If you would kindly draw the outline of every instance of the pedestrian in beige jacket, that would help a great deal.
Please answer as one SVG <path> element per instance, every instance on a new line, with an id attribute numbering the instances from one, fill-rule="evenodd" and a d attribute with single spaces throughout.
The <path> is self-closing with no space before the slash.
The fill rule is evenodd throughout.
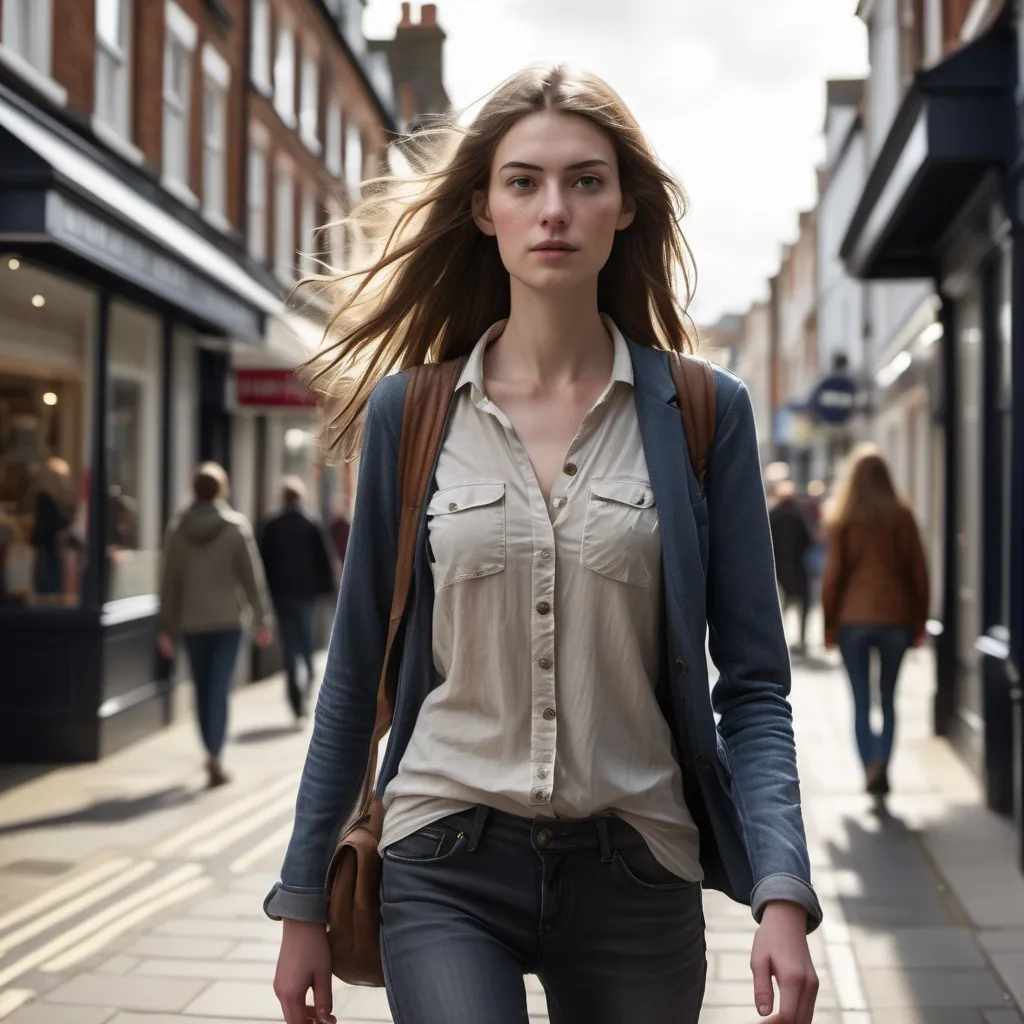
<path id="1" fill-rule="evenodd" d="M 206 768 L 210 787 L 230 781 L 219 761 L 227 727 L 230 686 L 244 627 L 252 625 L 256 645 L 265 646 L 271 641 L 271 615 L 263 568 L 248 519 L 227 505 L 228 477 L 221 466 L 207 462 L 198 468 L 193 480 L 194 502 L 168 526 L 164 549 L 158 645 L 164 657 L 173 658 L 176 636 L 184 640 L 195 684 L 196 708 L 203 742 L 208 753 Z"/>

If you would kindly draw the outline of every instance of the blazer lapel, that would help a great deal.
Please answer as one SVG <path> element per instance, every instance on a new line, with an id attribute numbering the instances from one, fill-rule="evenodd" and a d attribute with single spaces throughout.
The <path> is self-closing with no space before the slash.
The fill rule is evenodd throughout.
<path id="1" fill-rule="evenodd" d="M 698 600 L 701 592 L 688 592 L 686 581 L 704 581 L 699 558 L 699 540 L 689 492 L 687 447 L 671 373 L 664 353 L 630 342 L 634 374 L 635 397 L 640 431 L 660 524 L 664 584 L 669 615 L 668 620 L 673 634 L 705 615 L 703 601 Z"/>

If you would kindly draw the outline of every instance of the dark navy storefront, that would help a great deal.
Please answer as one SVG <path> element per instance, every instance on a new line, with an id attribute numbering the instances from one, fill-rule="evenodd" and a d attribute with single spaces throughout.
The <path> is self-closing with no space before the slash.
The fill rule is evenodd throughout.
<path id="1" fill-rule="evenodd" d="M 222 339 L 259 340 L 276 295 L 239 263 L 229 244 L 197 216 L 177 208 L 153 179 L 124 165 L 7 90 L 0 88 L 0 237 L 5 264 L 70 282 L 91 296 L 90 365 L 81 367 L 91 401 L 83 420 L 87 468 L 82 503 L 87 515 L 79 600 L 67 607 L 6 603 L 0 607 L 0 761 L 65 761 L 97 758 L 166 723 L 172 711 L 167 667 L 155 655 L 156 594 L 146 593 L 127 601 L 109 601 L 111 510 L 108 486 L 111 420 L 110 331 L 112 308 L 127 303 L 161 325 L 159 437 L 149 457 L 160 459 L 160 518 L 166 523 L 171 502 L 168 472 L 174 435 L 171 394 L 177 330 L 184 327 L 201 339 L 195 372 L 200 388 L 194 429 L 198 457 L 227 460 L 228 438 L 224 388 L 229 363 Z"/>
<path id="2" fill-rule="evenodd" d="M 935 637 L 937 672 L 934 722 L 937 733 L 949 736 L 984 779 L 990 807 L 1005 814 L 1019 809 L 1024 755 L 1020 736 L 1014 737 L 1014 713 L 1019 711 L 1018 670 L 1024 638 L 1024 530 L 1024 240 L 1021 223 L 1021 148 L 1019 128 L 1017 30 L 1008 10 L 991 29 L 932 68 L 917 73 L 870 174 L 841 250 L 850 274 L 863 279 L 931 278 L 940 301 L 942 330 L 937 356 L 922 368 L 931 398 L 931 412 L 943 455 L 937 483 L 943 493 L 942 564 L 930 567 L 942 582 L 934 613 L 941 626 Z"/>

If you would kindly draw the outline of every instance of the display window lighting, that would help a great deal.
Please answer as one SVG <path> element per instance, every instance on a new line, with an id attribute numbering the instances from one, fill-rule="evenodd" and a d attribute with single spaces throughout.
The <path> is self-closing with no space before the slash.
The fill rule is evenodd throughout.
<path id="1" fill-rule="evenodd" d="M 15 271 L 19 269 L 21 265 L 19 258 L 13 257 L 8 260 L 8 266 L 10 270 Z"/>
<path id="2" fill-rule="evenodd" d="M 45 297 L 41 294 L 34 294 L 31 300 L 33 306 L 37 308 L 41 308 L 45 306 L 46 302 Z"/>
<path id="3" fill-rule="evenodd" d="M 56 393 L 51 391 L 43 393 L 42 400 L 45 405 L 52 407 L 58 405 L 58 397 Z"/>

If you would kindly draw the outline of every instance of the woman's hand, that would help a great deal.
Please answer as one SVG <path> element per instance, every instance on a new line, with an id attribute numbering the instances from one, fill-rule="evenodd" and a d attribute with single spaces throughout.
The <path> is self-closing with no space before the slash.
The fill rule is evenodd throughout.
<path id="1" fill-rule="evenodd" d="M 807 916 L 805 909 L 796 903 L 779 901 L 767 904 L 754 939 L 751 957 L 756 1010 L 764 1018 L 774 1009 L 773 975 L 779 987 L 779 1011 L 769 1024 L 811 1024 L 819 983 L 810 955 L 806 938 Z"/>
<path id="2" fill-rule="evenodd" d="M 274 991 L 278 998 L 287 1024 L 307 1024 L 306 998 L 308 990 L 312 988 L 316 1016 L 312 1019 L 320 1024 L 333 1024 L 336 1019 L 332 1014 L 332 978 L 330 950 L 325 925 L 318 923 L 284 919 L 282 941 L 274 982 Z"/>

